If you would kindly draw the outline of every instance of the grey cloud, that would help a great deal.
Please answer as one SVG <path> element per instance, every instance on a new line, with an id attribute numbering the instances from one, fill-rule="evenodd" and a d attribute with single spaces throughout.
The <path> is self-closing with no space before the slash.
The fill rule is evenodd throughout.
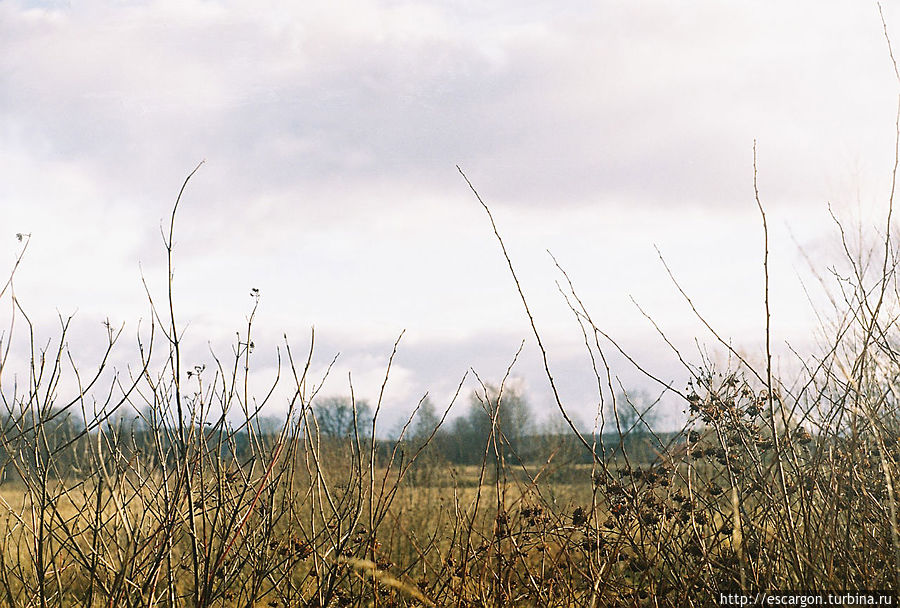
<path id="1" fill-rule="evenodd" d="M 582 204 L 599 196 L 646 204 L 723 204 L 746 192 L 750 144 L 758 136 L 776 168 L 768 178 L 780 189 L 819 178 L 815 159 L 804 158 L 830 123 L 853 144 L 853 128 L 870 135 L 864 103 L 852 90 L 869 90 L 891 103 L 889 76 L 870 64 L 869 46 L 843 56 L 826 36 L 804 37 L 800 12 L 786 14 L 789 24 L 778 27 L 759 17 L 765 10 L 731 9 L 705 4 L 649 10 L 611 2 L 557 13 L 539 5 L 466 12 L 435 4 L 428 24 L 415 35 L 383 14 L 405 5 L 364 5 L 382 21 L 367 28 L 303 13 L 288 14 L 279 30 L 268 20 L 222 9 L 181 21 L 148 5 L 92 22 L 74 6 L 41 27 L 13 14 L 7 47 L 24 49 L 3 68 L 3 110 L 21 145 L 49 158 L 75 158 L 91 167 L 96 179 L 161 198 L 199 158 L 208 158 L 212 198 L 229 208 L 253 199 L 305 188 L 320 191 L 381 178 L 441 191 L 452 184 L 452 165 L 461 163 L 506 204 Z M 877 22 L 843 32 L 842 50 L 877 34 Z M 845 14 L 836 5 L 817 7 L 825 24 Z M 841 81 L 826 100 L 812 97 L 825 83 Z M 785 44 L 797 37 L 815 51 Z M 333 32 L 315 30 L 317 23 L 337 27 Z"/>

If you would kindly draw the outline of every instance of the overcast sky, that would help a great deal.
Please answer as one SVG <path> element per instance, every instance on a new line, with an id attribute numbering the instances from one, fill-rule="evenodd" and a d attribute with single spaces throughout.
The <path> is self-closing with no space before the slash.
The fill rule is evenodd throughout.
<path id="1" fill-rule="evenodd" d="M 718 352 L 666 275 L 655 245 L 699 308 L 736 346 L 757 357 L 763 324 L 761 227 L 753 193 L 753 141 L 758 140 L 759 184 L 771 231 L 773 320 L 777 341 L 809 346 L 815 323 L 799 279 L 810 282 L 804 255 L 823 267 L 837 251 L 829 204 L 839 217 L 871 223 L 883 212 L 890 185 L 898 89 L 876 4 L 849 0 L 744 3 L 715 1 L 467 2 L 227 2 L 183 0 L 137 2 L 0 2 L 0 259 L 8 269 L 20 247 L 15 233 L 32 234 L 15 292 L 46 338 L 54 334 L 56 313 L 72 314 L 88 361 L 90 340 L 103 338 L 102 319 L 125 325 L 129 341 L 148 312 L 140 272 L 159 298 L 166 273 L 160 228 L 187 173 L 205 159 L 186 192 L 176 226 L 176 301 L 194 360 L 208 362 L 208 344 L 225 354 L 251 308 L 250 288 L 261 290 L 256 330 L 259 371 L 264 378 L 284 333 L 297 351 L 306 348 L 310 326 L 317 329 L 317 370 L 342 353 L 324 393 L 345 394 L 350 371 L 357 395 L 375 399 L 394 340 L 405 329 L 385 402 L 393 415 L 408 410 L 427 391 L 442 405 L 470 367 L 487 381 L 499 381 L 523 338 L 527 344 L 513 375 L 520 377 L 536 409 L 551 407 L 529 326 L 486 215 L 455 168 L 459 164 L 491 207 L 544 336 L 568 406 L 587 421 L 597 400 L 580 331 L 560 294 L 549 249 L 567 270 L 598 324 L 653 372 L 683 385 L 687 377 L 630 298 L 639 303 L 696 363 L 701 358 L 692 338 Z M 613 356 L 614 371 L 629 388 L 647 384 L 623 359 Z M 887 2 L 884 17 L 900 42 L 900 9 Z"/>

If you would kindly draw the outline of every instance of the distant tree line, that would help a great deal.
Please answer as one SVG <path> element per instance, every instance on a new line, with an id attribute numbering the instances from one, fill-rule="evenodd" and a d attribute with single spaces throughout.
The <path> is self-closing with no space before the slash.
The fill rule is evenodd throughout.
<path id="1" fill-rule="evenodd" d="M 552 457 L 558 462 L 591 463 L 593 456 L 562 423 L 538 422 L 524 392 L 516 385 L 500 388 L 488 385 L 471 393 L 465 413 L 442 423 L 442 414 L 426 396 L 400 438 L 375 440 L 374 451 L 377 460 L 384 462 L 398 452 L 406 458 L 420 451 L 417 462 L 422 466 L 498 464 L 499 459 L 512 466 L 542 464 Z M 95 433 L 70 411 L 53 410 L 0 413 L 0 482 L 36 473 L 57 478 L 77 476 L 88 466 L 90 443 Z M 369 454 L 373 445 L 373 410 L 367 401 L 333 396 L 315 400 L 304 419 L 288 422 L 300 427 L 297 431 L 315 436 L 318 440 L 338 448 L 342 446 L 362 448 Z M 135 412 L 129 417 L 120 415 L 103 422 L 105 440 L 117 443 L 115 452 L 123 458 L 175 458 L 176 434 L 167 431 L 164 424 L 147 412 Z M 605 457 L 612 458 L 623 449 L 637 461 L 653 460 L 662 439 L 650 429 L 654 418 L 634 405 L 638 400 L 619 397 L 618 424 L 626 438 L 620 442 L 612 411 L 606 413 L 608 432 L 604 437 Z M 285 422 L 274 417 L 259 416 L 241 426 L 225 424 L 197 426 L 195 433 L 210 444 L 218 444 L 222 462 L 245 462 L 258 452 L 252 443 L 274 443 Z"/>
<path id="2" fill-rule="evenodd" d="M 495 464 L 499 458 L 513 465 L 530 465 L 546 462 L 550 456 L 569 462 L 590 463 L 594 457 L 561 421 L 538 421 L 522 389 L 516 385 L 500 388 L 488 385 L 471 393 L 466 410 L 463 414 L 441 424 L 442 416 L 429 398 L 423 399 L 401 438 L 379 442 L 378 454 L 389 455 L 397 445 L 410 455 L 425 445 L 424 461 L 458 465 Z M 623 450 L 638 461 L 649 461 L 655 458 L 662 443 L 669 439 L 671 435 L 654 433 L 652 427 L 658 420 L 653 401 L 644 393 L 637 391 L 632 395 L 621 394 L 617 398 L 615 408 L 609 403 L 606 413 L 606 432 L 602 441 L 608 458 L 614 457 Z M 372 410 L 368 403 L 359 400 L 354 405 L 349 397 L 330 397 L 319 401 L 312 407 L 318 432 L 332 440 L 350 440 L 357 436 L 366 442 L 371 440 Z M 591 431 L 584 431 L 590 439 Z"/>

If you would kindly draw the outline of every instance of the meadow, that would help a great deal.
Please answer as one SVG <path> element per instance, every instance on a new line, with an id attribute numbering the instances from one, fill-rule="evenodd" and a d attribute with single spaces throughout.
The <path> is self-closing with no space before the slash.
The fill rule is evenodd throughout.
<path id="1" fill-rule="evenodd" d="M 591 434 L 572 422 L 547 365 L 547 376 L 566 432 L 541 436 L 542 450 L 522 453 L 538 437 L 517 437 L 508 419 L 516 394 L 502 382 L 476 392 L 487 423 L 477 450 L 466 464 L 454 463 L 443 445 L 450 406 L 422 421 L 422 402 L 395 439 L 381 439 L 375 429 L 383 408 L 381 398 L 362 417 L 360 402 L 348 400 L 351 425 L 336 433 L 317 406 L 316 381 L 308 376 L 315 342 L 299 357 L 287 343 L 278 381 L 292 387 L 286 417 L 274 428 L 263 414 L 272 395 L 249 393 L 254 310 L 231 355 L 207 369 L 185 366 L 172 279 L 176 202 L 165 243 L 169 260 L 168 291 L 159 303 L 149 296 L 153 323 L 139 343 L 140 358 L 125 369 L 78 369 L 67 352 L 68 319 L 53 340 L 45 342 L 9 290 L 16 268 L 0 294 L 13 311 L 0 348 L 0 603 L 10 606 L 269 606 L 715 606 L 721 593 L 783 589 L 900 589 L 900 530 L 897 510 L 900 473 L 900 340 L 896 250 L 889 210 L 881 242 L 862 252 L 847 249 L 830 323 L 822 329 L 831 338 L 817 353 L 804 354 L 791 378 L 779 378 L 772 369 L 769 328 L 764 326 L 768 356 L 762 368 L 750 364 L 730 343 L 711 332 L 730 363 L 723 369 L 709 360 L 684 364 L 688 383 L 664 388 L 690 414 L 683 429 L 662 436 L 640 422 L 651 417 L 616 391 L 603 349 L 614 348 L 560 268 L 564 291 L 594 366 L 600 412 L 609 412 L 608 433 Z M 13 332 L 23 332 L 30 351 L 28 370 L 7 368 Z M 517 288 L 519 281 L 488 207 L 484 206 Z M 523 295 L 522 302 L 546 362 L 550 360 Z M 122 332 L 108 328 L 106 354 L 115 349 Z"/>

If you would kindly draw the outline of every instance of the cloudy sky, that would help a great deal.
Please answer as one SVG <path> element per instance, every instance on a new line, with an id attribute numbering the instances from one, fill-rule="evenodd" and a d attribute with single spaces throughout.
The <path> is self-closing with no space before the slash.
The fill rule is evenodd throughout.
<path id="1" fill-rule="evenodd" d="M 778 344 L 810 345 L 814 320 L 800 281 L 817 290 L 805 259 L 824 267 L 837 251 L 828 205 L 843 219 L 871 223 L 883 212 L 890 185 L 898 89 L 876 4 L 848 0 L 734 3 L 715 1 L 470 2 L 361 0 L 293 3 L 196 0 L 48 2 L 0 1 L 0 261 L 9 269 L 20 247 L 15 233 L 32 234 L 27 254 L 16 278 L 16 295 L 48 339 L 56 331 L 55 316 L 75 313 L 75 330 L 90 361 L 90 339 L 103 340 L 102 320 L 125 325 L 129 341 L 148 312 L 140 274 L 161 298 L 166 260 L 159 231 L 185 176 L 203 159 L 186 192 L 176 226 L 176 300 L 194 361 L 208 362 L 210 346 L 226 354 L 251 307 L 250 288 L 261 290 L 255 333 L 260 377 L 267 375 L 284 333 L 298 351 L 316 326 L 318 371 L 341 352 L 324 393 L 346 394 L 349 372 L 358 396 L 376 397 L 393 342 L 405 328 L 385 402 L 393 416 L 409 409 L 427 391 L 442 405 L 470 367 L 487 381 L 499 381 L 523 338 L 527 344 L 515 369 L 537 410 L 550 410 L 546 385 L 529 327 L 486 215 L 456 169 L 460 166 L 491 207 L 542 331 L 567 405 L 587 421 L 597 400 L 580 331 L 557 290 L 558 275 L 547 249 L 564 265 L 598 324 L 655 374 L 683 384 L 687 377 L 630 298 L 636 300 L 695 362 L 701 357 L 693 338 L 718 352 L 666 275 L 654 246 L 708 319 L 749 356 L 759 356 L 762 319 L 761 225 L 753 194 L 753 141 L 758 140 L 759 184 L 771 231 L 773 320 Z M 622 385 L 639 388 L 648 382 L 605 344 Z M 887 2 L 884 17 L 900 42 L 900 9 Z"/>

